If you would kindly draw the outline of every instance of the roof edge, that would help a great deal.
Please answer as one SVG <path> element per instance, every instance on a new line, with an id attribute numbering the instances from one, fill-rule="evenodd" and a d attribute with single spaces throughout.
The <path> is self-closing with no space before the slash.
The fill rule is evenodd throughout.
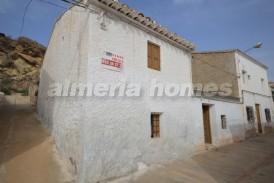
<path id="1" fill-rule="evenodd" d="M 194 54 L 204 54 L 219 53 L 227 53 L 234 52 L 238 49 L 228 49 L 226 50 L 219 50 L 205 51 L 196 51 L 192 53 Z"/>
<path id="2" fill-rule="evenodd" d="M 145 16 L 141 13 L 131 8 L 130 8 L 125 4 L 112 0 L 88 0 L 88 2 L 86 3 L 93 4 L 101 8 L 129 21 L 137 27 L 141 29 L 145 29 L 146 33 L 148 31 L 158 36 L 163 40 L 166 41 L 175 46 L 188 51 L 191 52 L 195 50 L 196 46 L 191 42 L 179 36 L 175 33 L 168 31 L 168 29 L 162 26 L 155 21 L 150 18 Z"/>
<path id="3" fill-rule="evenodd" d="M 264 64 L 260 62 L 246 53 L 240 50 L 241 49 L 236 49 L 236 53 L 237 52 L 243 56 L 248 58 L 249 59 L 254 63 L 262 67 L 267 70 L 268 70 L 268 67 Z"/>
<path id="4" fill-rule="evenodd" d="M 191 53 L 193 54 L 205 54 L 220 53 L 236 53 L 240 54 L 245 57 L 252 61 L 255 64 L 264 68 L 264 69 L 268 69 L 268 67 L 264 64 L 257 60 L 251 56 L 244 52 L 239 49 L 229 49 L 225 50 L 221 50 L 205 51 L 199 51 Z"/>

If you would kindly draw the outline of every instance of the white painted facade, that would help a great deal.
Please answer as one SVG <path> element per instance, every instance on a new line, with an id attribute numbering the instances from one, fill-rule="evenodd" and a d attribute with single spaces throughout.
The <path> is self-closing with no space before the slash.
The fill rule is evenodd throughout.
<path id="1" fill-rule="evenodd" d="M 242 104 L 239 102 L 224 100 L 218 100 L 202 98 L 203 99 L 199 99 L 202 105 L 206 105 L 210 106 L 210 121 L 211 125 L 212 141 L 212 145 L 215 146 L 221 146 L 229 144 L 234 142 L 238 142 L 244 140 L 245 138 L 245 126 L 243 116 L 243 111 Z M 226 115 L 226 124 L 227 126 L 224 130 L 222 127 L 221 115 Z"/>
<path id="2" fill-rule="evenodd" d="M 163 98 L 155 98 L 147 95 L 151 80 L 155 79 L 163 83 L 192 84 L 191 61 L 191 52 L 173 45 L 157 36 L 137 27 L 120 17 L 109 13 L 103 15 L 103 10 L 94 6 L 90 6 L 96 11 L 92 12 L 75 7 L 66 12 L 56 23 L 47 51 L 41 73 L 38 102 L 38 112 L 43 124 L 51 130 L 59 150 L 63 155 L 74 166 L 74 172 L 77 176 L 77 182 L 83 183 L 109 179 L 125 175 L 138 169 L 138 165 L 144 163 L 148 165 L 156 163 L 162 163 L 180 158 L 185 158 L 205 149 L 202 104 L 211 104 L 210 114 L 213 145 L 221 145 L 244 139 L 243 106 L 239 103 L 195 98 L 191 97 Z M 51 84 L 58 82 L 63 83 L 67 81 L 86 83 L 137 83 L 142 85 L 143 93 L 142 97 L 130 98 L 117 97 L 109 98 L 83 97 L 49 97 L 47 93 Z M 161 50 L 161 72 L 147 68 L 147 44 L 148 40 L 160 46 Z M 105 51 L 115 53 L 124 57 L 124 66 L 120 72 L 112 71 L 104 68 L 101 63 L 101 59 Z M 150 138 L 151 132 L 150 116 L 152 112 L 161 113 L 160 122 L 161 137 L 154 139 Z M 227 115 L 227 129 L 221 129 L 221 115 Z M 102 30 L 102 23 L 106 25 Z"/>
<path id="3" fill-rule="evenodd" d="M 141 97 L 126 99 L 128 98 L 60 97 L 51 98 L 46 95 L 51 83 L 64 81 L 97 83 L 104 82 L 127 82 L 140 83 L 145 90 L 150 83 L 151 79 L 156 79 L 160 82 L 169 83 L 191 83 L 191 53 L 176 47 L 123 21 L 119 17 L 109 14 L 103 18 L 107 25 L 106 30 L 101 29 L 102 17 L 96 13 L 87 13 L 82 9 L 75 7 L 65 13 L 56 24 L 51 38 L 42 69 L 39 92 L 38 107 L 38 113 L 45 126 L 51 129 L 58 148 L 65 158 L 70 160 L 78 177 L 78 182 L 94 182 L 105 179 L 119 177 L 136 170 L 140 163 L 148 164 L 165 162 L 179 158 L 188 157 L 203 146 L 203 127 L 200 102 L 191 98 L 159 98 L 151 98 L 145 94 Z M 151 41 L 161 46 L 161 72 L 147 68 L 147 41 Z M 109 51 L 124 56 L 124 66 L 121 72 L 116 72 L 105 69 L 100 62 L 105 51 Z M 150 116 L 152 112 L 162 113 L 160 121 L 161 129 L 161 137 L 157 139 L 151 139 Z"/>
<path id="4" fill-rule="evenodd" d="M 258 132 L 258 120 L 256 114 L 256 109 L 255 105 L 258 104 L 260 105 L 260 117 L 262 123 L 263 131 L 266 126 L 272 126 L 274 122 L 270 123 L 267 123 L 265 112 L 265 109 L 270 109 L 272 118 L 273 120 L 274 109 L 270 90 L 269 89 L 268 82 L 267 67 L 250 57 L 239 51 L 235 51 L 235 57 L 237 68 L 237 73 L 242 77 L 239 77 L 238 82 L 240 93 L 240 98 L 242 99 L 244 115 L 245 125 L 247 130 L 253 127 L 249 125 L 247 119 L 246 107 L 248 106 L 253 107 L 254 111 L 255 121 L 255 126 Z"/>

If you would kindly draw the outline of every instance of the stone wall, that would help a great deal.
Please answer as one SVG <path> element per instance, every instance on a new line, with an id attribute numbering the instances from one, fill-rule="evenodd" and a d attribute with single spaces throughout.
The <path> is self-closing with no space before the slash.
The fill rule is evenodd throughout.
<path id="1" fill-rule="evenodd" d="M 234 52 L 222 53 L 224 52 L 211 52 L 209 53 L 193 53 L 192 66 L 192 75 L 193 83 L 196 84 L 200 84 L 200 83 L 204 85 L 211 83 L 215 83 L 216 84 L 220 87 L 223 83 L 230 83 L 232 86 L 232 93 L 230 97 L 232 97 L 239 98 L 240 94 L 239 92 L 238 81 L 237 71 L 236 67 L 235 56 Z"/>

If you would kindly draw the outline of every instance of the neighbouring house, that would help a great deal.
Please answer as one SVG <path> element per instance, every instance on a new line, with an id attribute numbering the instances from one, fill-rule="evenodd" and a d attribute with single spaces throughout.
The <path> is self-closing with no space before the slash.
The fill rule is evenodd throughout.
<path id="1" fill-rule="evenodd" d="M 264 65 L 245 53 L 237 49 L 230 50 L 201 52 L 193 53 L 192 72 L 193 70 L 193 83 L 202 83 L 204 84 L 213 82 L 219 86 L 226 83 L 232 85 L 230 95 L 224 97 L 220 96 L 219 98 L 226 98 L 234 99 L 236 103 L 241 102 L 241 110 L 244 120 L 243 127 L 247 136 L 253 135 L 255 132 L 260 133 L 267 132 L 273 124 L 273 105 L 270 91 L 268 85 L 267 66 Z"/>
<path id="2" fill-rule="evenodd" d="M 272 99 L 274 103 L 274 82 L 272 81 L 269 82 L 270 91 L 271 89 Z"/>

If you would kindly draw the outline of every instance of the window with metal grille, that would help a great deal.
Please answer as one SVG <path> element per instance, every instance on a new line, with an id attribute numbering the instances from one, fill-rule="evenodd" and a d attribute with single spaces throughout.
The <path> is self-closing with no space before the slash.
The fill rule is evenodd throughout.
<path id="1" fill-rule="evenodd" d="M 246 107 L 247 119 L 249 123 L 254 123 L 254 112 L 253 107 L 248 106 Z"/>
<path id="2" fill-rule="evenodd" d="M 151 138 L 159 138 L 160 136 L 160 114 L 156 113 L 152 113 L 151 116 Z"/>
<path id="3" fill-rule="evenodd" d="M 265 109 L 265 111 L 266 121 L 270 123 L 271 121 L 271 116 L 270 109 Z"/>
<path id="4" fill-rule="evenodd" d="M 221 115 L 221 117 L 222 129 L 227 129 L 227 120 L 226 115 Z"/>
<path id="5" fill-rule="evenodd" d="M 160 60 L 160 46 L 156 45 L 156 44 L 149 42 L 148 43 L 148 68 L 149 68 L 160 71 L 161 67 Z"/>

